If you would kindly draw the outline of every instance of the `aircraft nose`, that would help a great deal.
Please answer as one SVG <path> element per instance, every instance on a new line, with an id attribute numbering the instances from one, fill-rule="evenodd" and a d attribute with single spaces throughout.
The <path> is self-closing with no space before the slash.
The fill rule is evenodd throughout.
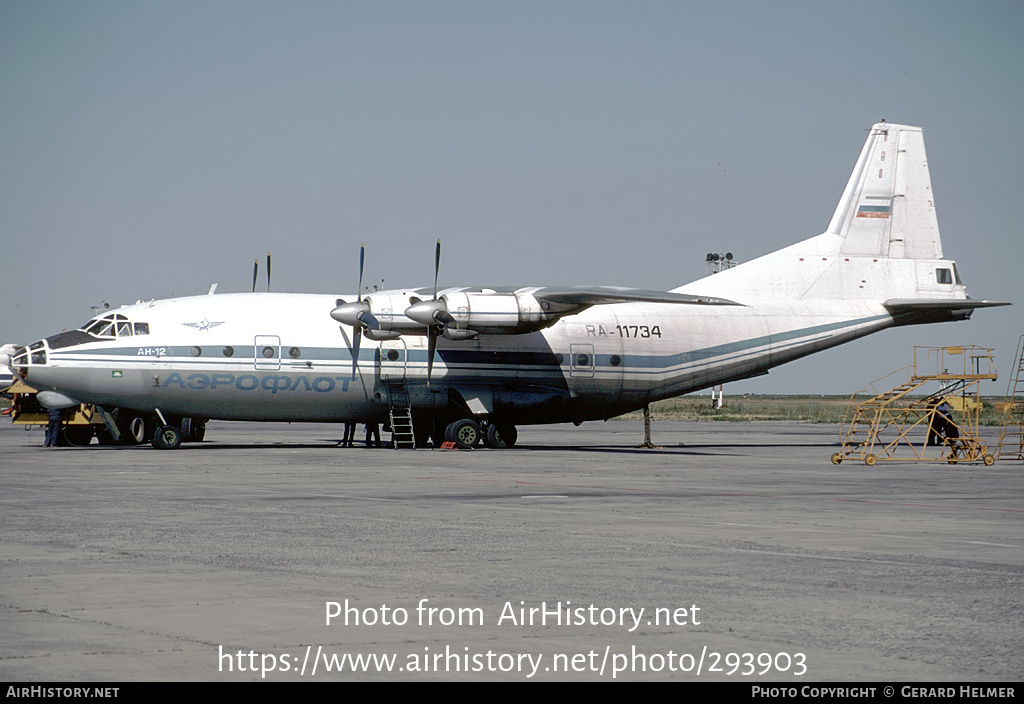
<path id="1" fill-rule="evenodd" d="M 40 340 L 26 347 L 21 347 L 11 356 L 10 367 L 45 366 L 48 360 L 46 341 Z"/>

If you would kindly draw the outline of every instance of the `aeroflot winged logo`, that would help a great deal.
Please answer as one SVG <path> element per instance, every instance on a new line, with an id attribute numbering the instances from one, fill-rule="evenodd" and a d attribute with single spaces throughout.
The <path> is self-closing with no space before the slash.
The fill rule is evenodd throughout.
<path id="1" fill-rule="evenodd" d="M 204 318 L 197 322 L 193 323 L 183 323 L 183 325 L 204 331 L 223 324 L 223 321 L 217 322 L 211 322 Z"/>

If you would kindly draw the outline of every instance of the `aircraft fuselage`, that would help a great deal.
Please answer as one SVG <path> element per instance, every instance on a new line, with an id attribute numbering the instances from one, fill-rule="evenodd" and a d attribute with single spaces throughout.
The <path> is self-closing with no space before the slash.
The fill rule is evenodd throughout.
<path id="1" fill-rule="evenodd" d="M 28 364 L 25 381 L 40 389 L 50 388 L 103 405 L 208 418 L 293 421 L 380 420 L 387 415 L 389 384 L 404 383 L 414 410 L 447 412 L 453 402 L 482 417 L 500 416 L 515 424 L 573 422 L 613 417 L 660 399 L 765 372 L 768 368 L 893 325 L 893 318 L 881 305 L 863 301 L 786 301 L 722 308 L 635 303 L 593 307 L 540 331 L 523 335 L 480 335 L 476 340 L 439 341 L 428 386 L 426 336 L 406 335 L 394 340 L 363 340 L 353 375 L 350 331 L 328 318 L 337 297 L 305 294 L 227 294 L 148 302 L 118 309 L 127 324 L 121 330 L 144 329 L 148 332 L 61 346 L 63 335 L 48 338 L 45 364 Z"/>

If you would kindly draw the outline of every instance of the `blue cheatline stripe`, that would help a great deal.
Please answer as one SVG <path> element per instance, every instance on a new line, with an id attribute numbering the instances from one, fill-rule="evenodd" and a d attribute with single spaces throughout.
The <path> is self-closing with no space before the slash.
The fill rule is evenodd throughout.
<path id="1" fill-rule="evenodd" d="M 825 324 L 757 337 L 684 352 L 665 354 L 618 354 L 621 358 L 620 366 L 612 367 L 610 363 L 611 354 L 595 354 L 597 367 L 637 374 L 663 373 L 671 368 L 686 366 L 694 369 L 706 366 L 710 360 L 730 361 L 752 353 L 756 349 L 771 346 L 777 351 L 826 339 L 833 333 L 891 319 L 888 314 Z M 482 350 L 464 350 L 448 348 L 436 352 L 437 358 L 454 371 L 464 372 L 476 370 L 486 372 L 509 367 L 526 367 L 525 372 L 545 372 L 570 368 L 566 361 L 559 365 L 555 352 L 542 351 Z M 169 354 L 159 356 L 137 354 L 138 347 L 105 349 L 79 353 L 50 353 L 53 357 L 68 361 L 109 361 L 113 357 L 125 364 L 156 361 L 190 367 L 251 365 L 254 359 L 244 351 L 250 345 L 234 345 L 236 352 L 234 357 L 208 356 L 193 357 L 190 353 L 191 346 L 165 347 Z M 283 369 L 298 371 L 305 369 L 307 361 L 314 365 L 331 364 L 340 365 L 351 364 L 351 354 L 347 347 L 306 347 L 298 360 L 283 355 L 279 360 Z M 425 366 L 427 361 L 426 349 L 407 350 L 407 363 Z M 374 363 L 377 349 L 373 347 L 360 349 L 359 363 Z M 260 362 L 275 363 L 279 358 L 264 360 L 259 357 Z M 209 350 L 219 350 L 223 345 L 209 346 Z"/>

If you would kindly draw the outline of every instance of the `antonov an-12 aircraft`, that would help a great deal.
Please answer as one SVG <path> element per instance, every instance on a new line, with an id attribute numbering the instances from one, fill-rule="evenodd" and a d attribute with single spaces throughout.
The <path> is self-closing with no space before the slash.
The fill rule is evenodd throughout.
<path id="1" fill-rule="evenodd" d="M 667 292 L 609 287 L 450 288 L 439 291 L 430 288 L 387 290 L 349 296 L 266 293 L 215 294 L 142 302 L 98 315 L 77 330 L 48 337 L 10 354 L 10 367 L 52 407 L 86 402 L 119 412 L 107 424 L 131 443 L 145 439 L 144 425 L 154 426 L 153 445 L 171 449 L 207 419 L 343 422 L 391 422 L 396 441 L 419 446 L 448 439 L 461 447 L 514 445 L 519 425 L 608 419 L 665 398 L 767 373 L 767 369 L 893 326 L 968 319 L 975 308 L 1006 304 L 968 298 L 955 263 L 943 257 L 921 128 L 884 123 L 874 124 L 827 230 L 819 235 Z"/>

